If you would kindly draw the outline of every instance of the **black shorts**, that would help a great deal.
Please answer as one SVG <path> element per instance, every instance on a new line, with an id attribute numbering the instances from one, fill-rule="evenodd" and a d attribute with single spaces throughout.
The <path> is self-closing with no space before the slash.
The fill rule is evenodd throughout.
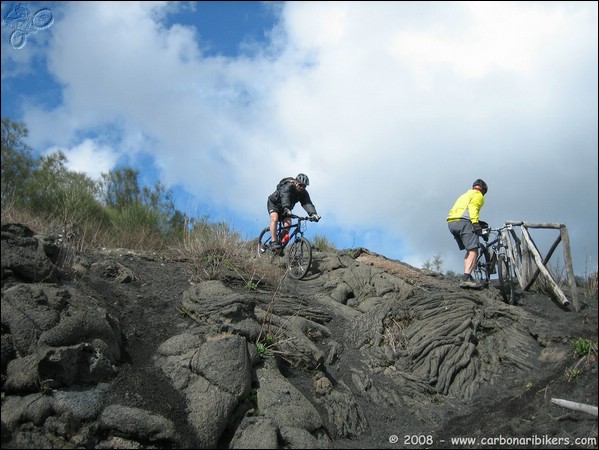
<path id="1" fill-rule="evenodd" d="M 448 222 L 448 226 L 449 230 L 454 237 L 460 250 L 470 250 L 477 249 L 479 245 L 479 239 L 473 228 L 473 224 L 468 220 L 456 220 L 458 221 Z"/>
<path id="2" fill-rule="evenodd" d="M 273 202 L 269 200 L 267 202 L 267 208 L 269 215 L 273 212 L 277 212 L 281 218 L 282 214 L 283 216 L 283 209 L 281 205 L 278 205 Z"/>

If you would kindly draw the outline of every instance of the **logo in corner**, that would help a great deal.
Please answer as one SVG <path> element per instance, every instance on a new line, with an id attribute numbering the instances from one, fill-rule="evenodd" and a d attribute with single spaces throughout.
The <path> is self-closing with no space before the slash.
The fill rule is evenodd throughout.
<path id="1" fill-rule="evenodd" d="M 10 34 L 9 41 L 12 47 L 16 49 L 22 49 L 26 44 L 28 35 L 35 32 L 49 28 L 54 22 L 53 12 L 47 8 L 43 8 L 31 15 L 28 5 L 21 3 L 12 3 L 3 17 L 3 23 L 14 28 L 14 31 Z"/>

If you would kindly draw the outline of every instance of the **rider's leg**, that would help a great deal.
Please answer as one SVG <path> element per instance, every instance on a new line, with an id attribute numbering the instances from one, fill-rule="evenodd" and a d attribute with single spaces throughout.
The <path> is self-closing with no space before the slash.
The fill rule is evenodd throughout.
<path id="1" fill-rule="evenodd" d="M 283 220 L 283 224 L 285 228 L 283 229 L 282 236 L 280 236 L 281 240 L 281 242 L 285 242 L 290 238 L 286 237 L 288 238 L 285 237 L 289 234 L 289 227 L 291 226 L 292 222 L 292 221 L 291 217 L 285 217 Z"/>
<path id="2" fill-rule="evenodd" d="M 466 253 L 464 257 L 464 279 L 469 280 L 473 279 L 471 275 L 474 270 L 478 256 L 479 239 L 474 230 L 472 224 L 468 221 L 464 221 L 460 220 L 458 225 L 459 227 L 460 242 L 462 243 L 462 249 L 466 249 Z"/>
<path id="3" fill-rule="evenodd" d="M 270 224 L 271 242 L 274 243 L 278 242 L 277 231 L 277 224 L 279 220 L 279 216 L 278 212 L 274 211 L 270 212 Z"/>
<path id="4" fill-rule="evenodd" d="M 474 248 L 476 249 L 471 249 L 466 252 L 464 259 L 464 274 L 467 275 L 471 275 L 474 269 L 478 255 L 478 248 Z"/>

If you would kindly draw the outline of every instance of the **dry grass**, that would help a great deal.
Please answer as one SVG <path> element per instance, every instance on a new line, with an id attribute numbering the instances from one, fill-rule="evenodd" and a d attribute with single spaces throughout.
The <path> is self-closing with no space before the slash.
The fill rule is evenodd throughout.
<path id="1" fill-rule="evenodd" d="M 312 240 L 313 245 L 315 249 L 325 252 L 327 252 L 336 250 L 336 248 L 325 236 L 321 235 L 315 235 Z"/>
<path id="2" fill-rule="evenodd" d="M 397 356 L 401 351 L 407 348 L 408 341 L 405 335 L 405 331 L 406 329 L 414 319 L 414 313 L 411 311 L 407 311 L 398 317 L 386 317 L 383 322 L 383 343 L 390 346 L 393 354 Z"/>
<path id="3" fill-rule="evenodd" d="M 258 258 L 257 249 L 257 242 L 248 243 L 241 240 L 239 234 L 225 224 L 204 224 L 194 227 L 188 227 L 182 247 L 182 252 L 191 261 L 191 281 L 199 281 L 225 279 L 233 274 L 238 278 L 244 281 L 246 288 L 252 290 L 264 285 L 276 286 L 285 275 L 285 269 L 281 266 L 279 257 L 271 258 L 269 254 Z"/>
<path id="4" fill-rule="evenodd" d="M 34 234 L 48 237 L 48 243 L 52 243 L 56 246 L 57 252 L 52 257 L 53 262 L 63 273 L 68 275 L 72 270 L 77 253 L 82 250 L 83 240 L 81 235 L 71 226 L 59 224 L 57 221 L 45 220 L 26 211 L 3 205 L 1 212 L 1 219 L 2 223 L 18 223 L 27 226 Z"/>
<path id="5" fill-rule="evenodd" d="M 579 358 L 576 364 L 566 369 L 565 374 L 568 381 L 571 382 L 580 377 L 583 371 L 587 371 L 594 366 L 597 360 L 598 348 L 597 343 L 583 338 L 579 338 L 572 342 L 574 350 L 574 355 Z"/>
<path id="6" fill-rule="evenodd" d="M 210 225 L 203 223 L 198 226 L 188 227 L 184 239 L 182 252 L 191 260 L 192 274 L 192 281 L 223 279 L 228 271 L 240 266 L 246 254 L 237 233 L 231 232 L 229 228 L 223 224 Z"/>
<path id="7" fill-rule="evenodd" d="M 587 267 L 583 276 L 575 276 L 576 284 L 584 296 L 588 298 L 598 298 L 598 272 L 597 268 L 590 272 Z M 568 278 L 566 268 L 559 261 L 551 266 L 546 266 L 552 278 L 560 288 L 568 288 L 569 286 Z M 536 291 L 549 296 L 553 296 L 553 291 L 550 284 L 544 276 L 539 276 L 534 282 L 533 287 Z"/>
<path id="8" fill-rule="evenodd" d="M 245 242 L 240 239 L 239 233 L 223 223 L 212 224 L 202 221 L 187 224 L 183 238 L 172 250 L 177 251 L 187 257 L 191 262 L 191 281 L 223 279 L 233 274 L 244 281 L 248 289 L 255 289 L 263 285 L 276 286 L 285 277 L 286 271 L 282 258 L 269 256 L 257 257 L 257 242 Z M 157 251 L 166 250 L 164 237 L 149 225 L 144 225 L 143 221 L 112 221 L 110 226 L 89 220 L 78 225 L 71 220 L 59 221 L 32 214 L 25 210 L 17 208 L 4 199 L 2 204 L 1 215 L 2 223 L 19 223 L 29 227 L 36 235 L 53 236 L 54 242 L 58 247 L 58 252 L 55 256 L 55 262 L 66 274 L 72 269 L 77 254 L 85 250 L 101 248 L 124 248 L 134 250 Z"/>
<path id="9" fill-rule="evenodd" d="M 598 270 L 596 267 L 593 272 L 589 273 L 588 271 L 585 271 L 585 275 L 581 283 L 583 287 L 585 296 L 589 298 L 593 298 L 598 299 Z"/>
<path id="10" fill-rule="evenodd" d="M 37 216 L 33 215 L 26 211 L 20 210 L 10 205 L 8 205 L 3 202 L 1 212 L 1 223 L 19 223 L 28 227 L 36 233 L 42 234 L 47 229 L 51 228 L 50 224 L 45 223 Z"/>

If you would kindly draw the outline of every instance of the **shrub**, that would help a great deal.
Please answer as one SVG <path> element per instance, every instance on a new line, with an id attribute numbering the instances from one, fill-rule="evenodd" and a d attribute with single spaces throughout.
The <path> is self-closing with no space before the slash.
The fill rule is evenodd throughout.
<path id="1" fill-rule="evenodd" d="M 315 235 L 313 239 L 312 240 L 313 246 L 317 249 L 324 252 L 328 251 L 332 251 L 336 250 L 335 246 L 324 236 L 320 235 Z"/>

